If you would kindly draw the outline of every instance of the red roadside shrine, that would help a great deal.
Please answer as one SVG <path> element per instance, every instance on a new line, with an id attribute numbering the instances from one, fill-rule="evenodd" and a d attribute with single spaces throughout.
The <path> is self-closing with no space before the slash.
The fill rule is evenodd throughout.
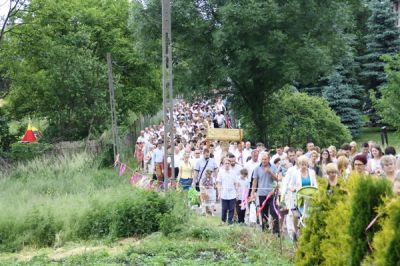
<path id="1" fill-rule="evenodd" d="M 22 139 L 22 142 L 25 143 L 29 143 L 34 142 L 36 141 L 36 137 L 33 131 L 32 127 L 31 122 L 29 122 L 28 127 L 28 128 L 25 133 Z"/>

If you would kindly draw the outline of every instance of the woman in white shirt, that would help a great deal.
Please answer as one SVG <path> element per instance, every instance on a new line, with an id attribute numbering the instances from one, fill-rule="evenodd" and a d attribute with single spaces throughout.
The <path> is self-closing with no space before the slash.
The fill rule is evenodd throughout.
<path id="1" fill-rule="evenodd" d="M 291 185 L 291 191 L 294 192 L 298 191 L 301 188 L 305 186 L 313 186 L 317 187 L 317 183 L 315 171 L 309 168 L 308 163 L 309 159 L 305 156 L 304 155 L 299 157 L 297 162 L 299 169 L 295 174 Z"/>
<path id="2" fill-rule="evenodd" d="M 292 182 L 290 186 L 290 190 L 297 193 L 297 191 L 303 187 L 310 186 L 317 187 L 317 183 L 315 171 L 309 168 L 309 159 L 305 156 L 303 155 L 298 158 L 297 163 L 299 169 L 296 172 L 293 177 Z M 302 213 L 303 212 L 301 208 L 293 216 L 293 222 L 296 236 L 297 238 L 298 230 L 298 219 Z"/>
<path id="3" fill-rule="evenodd" d="M 367 171 L 371 174 L 376 175 L 380 175 L 382 172 L 382 168 L 380 160 L 383 154 L 381 148 L 378 146 L 376 145 L 371 148 L 372 158 L 368 160 L 367 167 Z"/>

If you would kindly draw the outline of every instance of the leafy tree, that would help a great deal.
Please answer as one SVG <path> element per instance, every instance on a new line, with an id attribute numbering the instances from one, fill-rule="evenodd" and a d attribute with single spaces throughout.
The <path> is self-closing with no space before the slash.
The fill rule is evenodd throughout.
<path id="1" fill-rule="evenodd" d="M 0 16 L 0 45 L 7 31 L 7 26 L 12 25 L 17 16 L 17 14 L 23 10 L 27 5 L 28 4 L 28 0 L 7 0 L 4 2 L 2 2 L 2 7 L 6 7 L 7 9 L 7 13 L 2 16 Z"/>
<path id="2" fill-rule="evenodd" d="M 9 123 L 9 118 L 4 109 L 0 105 L 0 152 L 3 151 L 8 151 L 10 147 L 10 144 L 16 140 L 16 136 L 15 136 L 9 132 L 9 128 L 8 121 Z"/>
<path id="3" fill-rule="evenodd" d="M 363 123 L 361 116 L 362 105 L 361 102 L 364 96 L 363 87 L 358 84 L 357 75 L 359 64 L 354 59 L 354 52 L 349 51 L 343 58 L 338 66 L 336 66 L 333 72 L 326 76 L 319 79 L 317 83 L 312 86 L 299 89 L 313 96 L 319 96 L 327 99 L 331 108 L 340 116 L 342 122 L 350 129 L 353 136 L 357 136 Z"/>
<path id="4" fill-rule="evenodd" d="M 271 145 L 276 143 L 293 146 L 302 146 L 308 141 L 313 141 L 317 146 L 326 147 L 330 145 L 340 145 L 351 140 L 351 135 L 349 131 L 340 121 L 340 119 L 330 108 L 327 101 L 320 97 L 310 96 L 304 93 L 294 92 L 290 89 L 286 89 L 273 95 L 268 102 L 260 103 L 263 104 L 268 104 L 270 112 L 263 119 L 268 122 L 271 128 L 273 128 L 267 137 L 269 141 L 267 143 Z M 257 133 L 257 128 L 249 121 L 244 118 L 244 128 L 251 138 L 256 139 Z"/>
<path id="5" fill-rule="evenodd" d="M 116 93 L 118 108 L 119 121 L 126 121 L 130 113 L 155 113 L 160 103 L 159 68 L 145 61 L 135 50 L 135 40 L 128 26 L 129 10 L 129 1 L 71 1 L 31 0 L 26 10 L 18 16 L 19 24 L 9 27 L 9 32 L 4 40 L 0 53 L 4 59 L 1 63 L 10 85 L 10 91 L 7 97 L 7 106 L 15 120 L 28 115 L 34 115 L 50 120 L 47 135 L 56 140 L 74 140 L 84 138 L 91 134 L 104 130 L 109 123 L 106 53 L 111 52 L 113 56 L 113 70 L 115 77 Z M 26 95 L 30 96 L 28 101 Z"/>
<path id="6" fill-rule="evenodd" d="M 400 130 L 400 89 L 399 91 L 400 83 L 400 55 L 392 56 L 384 56 L 383 58 L 386 62 L 385 68 L 385 72 L 387 76 L 388 83 L 382 87 L 380 91 L 382 97 L 378 98 L 372 93 L 371 97 L 375 107 L 378 113 L 382 118 L 384 123 L 392 126 L 398 130 Z"/>
<path id="7" fill-rule="evenodd" d="M 193 90 L 218 91 L 223 90 L 240 99 L 235 101 L 247 107 L 253 123 L 259 133 L 259 137 L 266 136 L 275 130 L 265 119 L 270 110 L 269 105 L 261 104 L 269 101 L 274 92 L 295 81 L 306 83 L 314 80 L 323 73 L 327 73 L 347 48 L 347 34 L 345 30 L 351 22 L 351 12 L 346 2 L 338 1 L 305 1 L 195 1 L 173 0 L 172 17 L 175 77 L 175 85 L 178 90 L 193 93 Z M 160 25 L 160 1 L 150 0 L 144 5 L 139 0 L 134 13 L 136 26 L 139 30 L 138 34 L 145 44 L 153 44 L 159 39 Z M 151 35 L 157 31 L 157 36 Z"/>
<path id="8" fill-rule="evenodd" d="M 368 19 L 367 25 L 368 31 L 366 38 L 367 41 L 365 54 L 364 54 L 359 58 L 362 63 L 362 70 L 360 74 L 361 79 L 366 91 L 367 92 L 371 90 L 378 93 L 377 97 L 380 97 L 380 87 L 386 83 L 386 75 L 384 72 L 384 63 L 380 56 L 387 54 L 393 55 L 400 51 L 400 32 L 396 25 L 397 17 L 393 10 L 393 2 L 390 0 L 383 0 L 381 1 L 370 1 L 371 15 Z M 371 102 L 367 96 L 364 110 L 370 117 L 373 123 L 377 122 L 379 119 L 376 115 Z"/>

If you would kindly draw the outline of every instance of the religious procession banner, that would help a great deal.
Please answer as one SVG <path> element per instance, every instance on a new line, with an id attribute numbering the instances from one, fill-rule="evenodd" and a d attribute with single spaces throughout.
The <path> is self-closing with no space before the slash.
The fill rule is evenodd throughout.
<path id="1" fill-rule="evenodd" d="M 235 129 L 217 128 L 207 128 L 206 140 L 211 140 L 230 141 L 241 141 L 243 137 L 243 130 L 241 129 Z"/>

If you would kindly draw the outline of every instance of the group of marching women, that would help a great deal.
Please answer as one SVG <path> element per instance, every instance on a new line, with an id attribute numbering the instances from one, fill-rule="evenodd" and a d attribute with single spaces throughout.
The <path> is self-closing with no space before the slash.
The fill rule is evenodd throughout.
<path id="1" fill-rule="evenodd" d="M 267 150 L 263 143 L 235 142 L 206 141 L 206 128 L 228 127 L 230 122 L 226 113 L 226 107 L 221 98 L 214 102 L 208 101 L 200 101 L 190 104 L 184 101 L 177 101 L 173 110 L 175 150 L 167 150 L 168 154 L 173 154 L 174 160 L 168 159 L 168 176 L 176 180 L 182 190 L 196 189 L 200 195 L 203 214 L 216 214 L 216 203 L 220 201 L 222 222 L 230 224 L 235 222 L 252 224 L 257 221 L 265 229 L 271 227 L 272 233 L 280 234 L 284 227 L 290 235 L 296 237 L 298 221 L 306 210 L 295 201 L 303 188 L 318 187 L 318 176 L 326 179 L 328 184 L 326 189 L 328 193 L 337 185 L 339 179 L 348 180 L 353 173 L 374 175 L 378 178 L 387 179 L 392 182 L 395 193 L 400 194 L 399 160 L 393 147 L 386 147 L 385 152 L 373 142 L 363 143 L 359 148 L 355 142 L 343 145 L 339 148 L 332 146 L 322 149 L 311 143 L 306 144 L 306 152 L 299 148 L 277 146 L 274 150 Z M 142 131 L 137 141 L 136 153 L 142 153 L 138 160 L 144 171 L 153 174 L 154 178 L 163 181 L 164 150 L 163 148 L 164 126 L 162 122 Z M 251 213 L 255 204 L 258 208 L 257 216 L 262 218 L 255 220 Z"/>

